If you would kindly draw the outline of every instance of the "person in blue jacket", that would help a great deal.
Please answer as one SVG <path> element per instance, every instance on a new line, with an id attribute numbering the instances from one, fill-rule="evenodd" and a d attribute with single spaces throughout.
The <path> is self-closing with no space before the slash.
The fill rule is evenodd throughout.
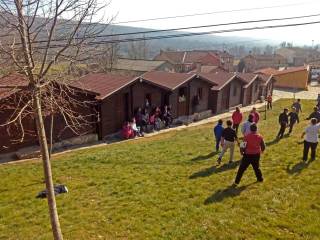
<path id="1" fill-rule="evenodd" d="M 214 128 L 214 130 L 213 130 L 216 142 L 216 152 L 220 151 L 219 150 L 220 143 L 223 130 L 224 130 L 223 123 L 224 122 L 220 119 L 217 124 Z"/>

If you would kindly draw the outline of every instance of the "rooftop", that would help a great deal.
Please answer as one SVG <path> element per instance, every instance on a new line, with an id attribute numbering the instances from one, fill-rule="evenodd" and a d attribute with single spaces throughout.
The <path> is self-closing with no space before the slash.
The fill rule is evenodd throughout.
<path id="1" fill-rule="evenodd" d="M 115 63 L 113 66 L 114 69 L 122 70 L 137 71 L 142 72 L 146 72 L 151 71 L 156 69 L 165 63 L 167 61 L 149 60 L 131 59 L 119 58 Z"/>

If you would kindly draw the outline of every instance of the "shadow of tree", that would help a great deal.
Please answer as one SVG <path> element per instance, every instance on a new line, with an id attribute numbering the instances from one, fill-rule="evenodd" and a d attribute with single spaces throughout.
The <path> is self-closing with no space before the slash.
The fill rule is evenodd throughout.
<path id="1" fill-rule="evenodd" d="M 225 189 L 221 190 L 221 189 L 216 191 L 216 192 L 205 200 L 204 203 L 206 205 L 214 203 L 221 202 L 226 198 L 235 197 L 241 194 L 241 192 L 242 192 L 250 186 L 254 184 L 256 184 L 256 182 L 243 186 L 239 187 L 229 186 Z"/>
<path id="2" fill-rule="evenodd" d="M 290 168 L 290 164 L 287 165 L 286 172 L 291 175 L 299 175 L 302 171 L 308 167 L 309 167 L 309 166 L 312 161 L 308 161 L 310 162 L 300 162 L 294 165 L 294 166 Z"/>
<path id="3" fill-rule="evenodd" d="M 191 179 L 195 179 L 201 177 L 207 177 L 215 173 L 219 173 L 236 168 L 240 163 L 240 161 L 235 161 L 235 162 L 228 164 L 230 163 L 227 163 L 221 166 L 222 167 L 214 166 L 210 167 L 202 170 L 193 174 L 188 178 Z"/>
<path id="4" fill-rule="evenodd" d="M 213 157 L 219 154 L 219 152 L 212 152 L 206 155 L 201 155 L 196 157 L 190 160 L 193 161 L 201 161 L 209 159 L 212 157 Z"/>

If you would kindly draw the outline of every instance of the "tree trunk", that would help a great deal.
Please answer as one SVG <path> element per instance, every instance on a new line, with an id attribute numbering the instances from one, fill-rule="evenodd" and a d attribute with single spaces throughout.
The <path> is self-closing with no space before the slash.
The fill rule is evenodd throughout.
<path id="1" fill-rule="evenodd" d="M 34 106 L 33 106 L 35 114 L 36 124 L 42 157 L 47 194 L 48 205 L 52 230 L 53 234 L 55 240 L 62 240 L 63 238 L 60 226 L 56 203 L 54 192 L 54 187 L 53 183 L 51 165 L 46 136 L 42 114 L 40 96 L 40 90 L 35 92 L 34 101 Z"/>

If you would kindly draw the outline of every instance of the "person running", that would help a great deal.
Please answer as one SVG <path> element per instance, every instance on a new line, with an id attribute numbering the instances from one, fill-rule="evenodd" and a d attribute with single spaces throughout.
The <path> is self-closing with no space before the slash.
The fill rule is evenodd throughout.
<path id="1" fill-rule="evenodd" d="M 245 136 L 249 133 L 252 131 L 250 131 L 250 127 L 253 123 L 253 118 L 255 117 L 251 114 L 249 114 L 248 119 L 242 126 L 241 133 L 242 131 L 243 136 Z"/>
<path id="2" fill-rule="evenodd" d="M 220 119 L 217 124 L 214 128 L 214 134 L 216 142 L 216 152 L 220 151 L 219 150 L 220 143 L 223 130 L 224 130 L 223 124 L 223 120 Z"/>
<path id="3" fill-rule="evenodd" d="M 292 107 L 295 107 L 297 114 L 303 113 L 302 112 L 302 107 L 300 102 L 302 101 L 300 99 L 296 99 L 298 100 L 292 104 Z"/>
<path id="4" fill-rule="evenodd" d="M 307 161 L 309 150 L 311 147 L 311 161 L 315 160 L 316 155 L 316 151 L 318 143 L 318 136 L 320 127 L 320 123 L 317 123 L 317 119 L 313 118 L 312 117 L 310 125 L 308 126 L 302 134 L 301 138 L 304 138 L 303 160 L 303 161 Z"/>
<path id="5" fill-rule="evenodd" d="M 254 117 L 253 120 L 253 122 L 257 124 L 258 123 L 260 119 L 260 115 L 256 109 L 257 108 L 253 107 L 251 113 Z"/>
<path id="6" fill-rule="evenodd" d="M 279 139 L 283 138 L 284 133 L 286 128 L 288 125 L 289 120 L 288 117 L 288 110 L 286 107 L 283 112 L 283 113 L 280 114 L 279 117 L 280 130 L 279 131 L 277 137 Z"/>
<path id="7" fill-rule="evenodd" d="M 294 124 L 299 123 L 299 117 L 296 111 L 295 107 L 292 107 L 292 111 L 288 114 L 289 120 L 289 132 L 288 132 L 290 135 L 293 129 Z"/>
<path id="8" fill-rule="evenodd" d="M 221 136 L 221 141 L 222 151 L 219 156 L 217 163 L 219 165 L 221 162 L 224 154 L 229 148 L 230 150 L 230 156 L 229 163 L 231 163 L 233 162 L 233 158 L 235 145 L 235 140 L 239 145 L 239 141 L 237 137 L 236 133 L 234 129 L 232 129 L 232 122 L 233 121 L 229 120 L 227 122 L 227 128 L 224 129 Z"/>
<path id="9" fill-rule="evenodd" d="M 320 113 L 318 107 L 314 107 L 314 111 L 311 113 L 307 119 L 307 120 L 311 120 L 312 118 L 316 118 L 318 123 L 320 122 Z"/>
<path id="10" fill-rule="evenodd" d="M 238 134 L 238 130 L 239 126 L 241 123 L 243 118 L 243 114 L 241 112 L 239 107 L 236 107 L 236 108 L 232 115 L 233 127 L 233 129 L 235 129 L 237 136 Z"/>
<path id="11" fill-rule="evenodd" d="M 257 132 L 257 125 L 253 123 L 250 127 L 251 133 L 245 136 L 244 141 L 246 144 L 245 150 L 244 151 L 243 158 L 241 161 L 235 180 L 234 185 L 238 185 L 239 184 L 244 173 L 251 164 L 252 166 L 254 171 L 258 182 L 263 182 L 263 178 L 262 173 L 260 169 L 260 157 L 261 153 L 263 153 L 265 149 L 265 145 L 263 137 L 259 134 Z"/>
<path id="12" fill-rule="evenodd" d="M 268 95 L 266 101 L 267 99 L 267 107 L 268 111 L 270 109 L 272 109 L 272 95 L 270 94 Z"/>

